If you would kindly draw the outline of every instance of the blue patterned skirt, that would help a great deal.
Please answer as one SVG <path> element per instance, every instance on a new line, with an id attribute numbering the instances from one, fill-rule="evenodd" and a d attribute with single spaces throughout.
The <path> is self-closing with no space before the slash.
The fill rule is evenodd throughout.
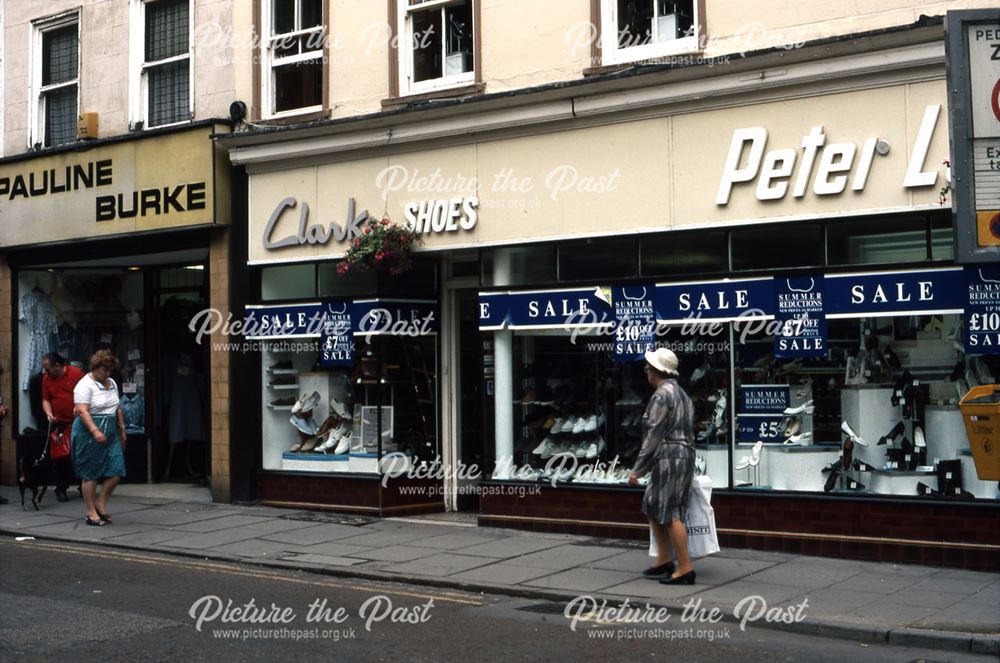
<path id="1" fill-rule="evenodd" d="M 93 481 L 109 477 L 125 477 L 124 455 L 118 435 L 116 414 L 111 415 L 91 415 L 95 425 L 101 430 L 108 441 L 104 444 L 99 444 L 89 432 L 79 416 L 74 420 L 72 428 L 72 457 L 75 473 L 79 479 Z"/>
<path id="2" fill-rule="evenodd" d="M 688 444 L 669 442 L 663 444 L 651 469 L 650 479 L 644 494 L 642 510 L 645 515 L 661 524 L 667 524 L 678 520 L 686 523 L 686 515 L 689 495 L 694 474 L 695 449 Z"/>

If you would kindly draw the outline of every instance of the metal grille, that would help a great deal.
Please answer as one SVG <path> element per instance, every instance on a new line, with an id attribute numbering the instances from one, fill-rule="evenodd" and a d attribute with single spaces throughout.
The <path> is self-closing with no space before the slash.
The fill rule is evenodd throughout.
<path id="1" fill-rule="evenodd" d="M 55 146 L 76 141 L 77 96 L 77 85 L 60 88 L 44 93 L 45 123 L 45 146 Z"/>
<path id="2" fill-rule="evenodd" d="M 77 35 L 77 26 L 74 25 L 43 33 L 43 66 L 42 85 L 52 85 L 77 79 L 78 40 Z"/>
<path id="3" fill-rule="evenodd" d="M 145 62 L 152 62 L 187 53 L 189 46 L 189 0 L 160 0 L 146 5 L 145 44 Z"/>
<path id="4" fill-rule="evenodd" d="M 149 107 L 148 118 L 149 126 L 153 127 L 189 119 L 189 61 L 186 59 L 154 67 L 147 69 L 148 81 L 148 99 Z"/>

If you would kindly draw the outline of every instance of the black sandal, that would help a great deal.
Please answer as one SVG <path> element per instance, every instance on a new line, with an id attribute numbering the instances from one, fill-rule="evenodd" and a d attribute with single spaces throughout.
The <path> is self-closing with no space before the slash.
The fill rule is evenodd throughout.
<path id="1" fill-rule="evenodd" d="M 112 521 L 111 517 L 106 514 L 107 513 L 98 512 L 98 515 L 99 519 L 105 523 L 111 523 Z"/>
<path id="2" fill-rule="evenodd" d="M 85 518 L 86 524 L 90 526 L 103 526 L 107 523 L 99 518 L 97 519 L 91 519 L 88 514 Z"/>

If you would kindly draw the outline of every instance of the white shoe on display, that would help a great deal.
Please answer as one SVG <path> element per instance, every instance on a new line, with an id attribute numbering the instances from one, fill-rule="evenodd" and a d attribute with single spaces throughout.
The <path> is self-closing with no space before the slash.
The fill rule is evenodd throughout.
<path id="1" fill-rule="evenodd" d="M 727 399 L 725 391 L 719 390 L 719 396 L 713 415 L 712 423 L 716 428 L 721 429 L 723 425 L 723 420 L 725 415 L 727 404 Z"/>
<path id="2" fill-rule="evenodd" d="M 340 402 L 335 398 L 331 398 L 330 403 L 330 411 L 334 413 L 341 418 L 349 421 L 351 418 L 350 414 L 346 405 Z"/>
<path id="3" fill-rule="evenodd" d="M 557 418 L 551 428 L 549 433 L 556 434 L 561 433 L 566 420 L 562 418 Z"/>
<path id="4" fill-rule="evenodd" d="M 914 430 L 914 444 L 916 448 L 926 448 L 926 441 L 924 433 L 920 426 L 916 426 Z"/>
<path id="5" fill-rule="evenodd" d="M 597 446 L 596 441 L 586 445 L 584 457 L 588 459 L 595 459 L 598 455 Z"/>
<path id="6" fill-rule="evenodd" d="M 588 423 L 589 418 L 581 416 L 574 424 L 571 432 L 574 434 L 579 434 L 583 433 L 587 429 Z M 596 427 L 596 418 L 595 420 L 595 429 Z"/>
<path id="7" fill-rule="evenodd" d="M 579 420 L 575 415 L 570 415 L 563 424 L 560 432 L 565 433 L 572 433 Z"/>
<path id="8" fill-rule="evenodd" d="M 702 456 L 697 456 L 695 460 L 695 475 L 704 475 L 706 470 L 706 459 Z"/>
<path id="9" fill-rule="evenodd" d="M 849 424 L 843 420 L 841 428 L 842 432 L 850 438 L 852 442 L 860 446 L 868 447 L 869 445 L 861 436 L 857 434 Z"/>
<path id="10" fill-rule="evenodd" d="M 598 425 L 598 419 L 597 415 L 591 415 L 585 419 L 584 422 L 583 432 L 596 432 Z"/>
<path id="11" fill-rule="evenodd" d="M 546 449 L 551 446 L 550 437 L 545 437 L 539 444 L 531 453 L 535 455 L 540 455 L 544 453 Z"/>
<path id="12" fill-rule="evenodd" d="M 557 446 L 553 444 L 547 438 L 543 447 L 539 454 L 541 459 L 548 459 L 552 457 L 557 451 Z"/>
<path id="13" fill-rule="evenodd" d="M 315 447 L 314 451 L 324 453 L 332 447 L 336 445 L 340 438 L 335 429 L 332 429 L 325 434 L 322 442 Z"/>
<path id="14" fill-rule="evenodd" d="M 334 455 L 343 455 L 348 453 L 351 448 L 353 438 L 353 434 L 344 432 L 346 433 L 341 438 L 334 451 Z"/>
<path id="15" fill-rule="evenodd" d="M 815 408 L 811 399 L 795 407 L 789 407 L 784 410 L 783 414 L 788 415 L 797 415 L 805 413 L 810 415 L 813 414 Z"/>
<path id="16" fill-rule="evenodd" d="M 800 445 L 805 446 L 810 439 L 812 435 L 810 432 L 806 432 L 798 435 L 792 435 L 785 439 L 784 442 L 785 445 Z"/>
<path id="17" fill-rule="evenodd" d="M 756 467 L 760 461 L 763 445 L 763 441 L 757 441 L 751 449 L 751 454 L 740 459 L 735 466 L 736 471 L 746 469 L 749 467 Z"/>

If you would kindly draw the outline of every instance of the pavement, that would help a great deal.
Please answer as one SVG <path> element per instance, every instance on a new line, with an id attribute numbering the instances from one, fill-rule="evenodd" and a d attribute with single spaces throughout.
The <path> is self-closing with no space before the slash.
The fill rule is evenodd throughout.
<path id="1" fill-rule="evenodd" d="M 722 621 L 751 628 L 772 628 L 868 643 L 886 643 L 1000 656 L 1000 574 L 956 569 L 857 561 L 725 548 L 718 554 L 695 562 L 697 585 L 668 587 L 640 575 L 651 561 L 642 542 L 481 527 L 445 514 L 425 517 L 380 519 L 327 512 L 212 503 L 206 488 L 173 485 L 139 486 L 122 485 L 108 504 L 114 522 L 102 528 L 85 525 L 83 503 L 75 494 L 69 503 L 58 503 L 50 490 L 39 510 L 21 510 L 17 489 L 0 487 L 10 504 L 0 506 L 0 534 L 12 537 L 68 541 L 344 576 L 531 598 L 544 602 L 539 607 L 560 614 L 570 601 L 584 595 L 608 601 L 607 607 L 662 606 L 674 613 L 709 617 L 714 608 Z M 592 614 L 613 621 L 611 613 Z"/>

